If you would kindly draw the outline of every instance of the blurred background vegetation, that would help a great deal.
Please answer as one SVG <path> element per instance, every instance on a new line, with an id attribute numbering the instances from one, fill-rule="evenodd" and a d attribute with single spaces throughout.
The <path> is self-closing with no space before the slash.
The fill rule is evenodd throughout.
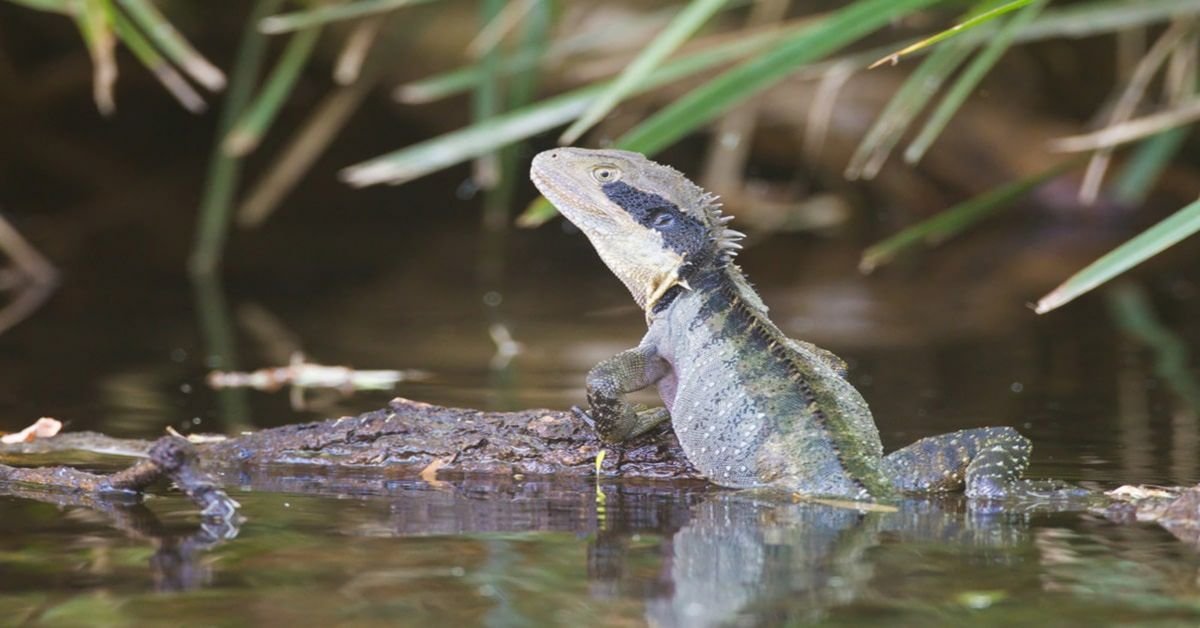
<path id="1" fill-rule="evenodd" d="M 4 182 L 9 198 L 35 188 L 38 199 L 10 212 L 70 204 L 75 184 L 56 190 L 68 197 L 48 199 L 38 186 L 46 176 L 100 187 L 148 185 L 118 158 L 155 143 L 156 159 L 175 160 L 170 145 L 208 144 L 208 166 L 196 198 L 177 198 L 162 212 L 196 212 L 188 265 L 194 276 L 218 271 L 230 230 L 263 227 L 309 177 L 345 184 L 332 213 L 352 213 L 364 187 L 403 184 L 467 162 L 473 169 L 456 194 L 483 194 L 484 262 L 503 250 L 508 225 L 538 226 L 554 216 L 542 200 L 528 205 L 525 166 L 532 152 L 558 142 L 629 148 L 678 163 L 719 194 L 744 226 L 759 236 L 780 231 L 831 232 L 862 224 L 876 243 L 866 248 L 858 266 L 867 273 L 913 248 L 941 243 L 1019 201 L 1073 221 L 1113 221 L 1129 233 L 1127 241 L 1041 300 L 1038 311 L 1049 310 L 1200 230 L 1196 150 L 1188 135 L 1199 117 L 1200 4 L 1192 0 L 981 0 L 869 0 L 797 3 L 780 0 L 692 0 L 678 3 L 545 0 L 349 0 L 322 2 L 259 0 L 221 6 L 178 0 L 9 0 L 0 3 L 0 94 L 4 115 Z M 19 276 L 36 285 L 53 284 L 54 267 L 6 223 L 0 238 Z M 365 105 L 384 101 L 390 119 L 360 114 Z M 7 326 L 36 307 L 34 298 L 0 323 Z M 100 126 L 107 127 L 103 147 L 90 142 Z"/>

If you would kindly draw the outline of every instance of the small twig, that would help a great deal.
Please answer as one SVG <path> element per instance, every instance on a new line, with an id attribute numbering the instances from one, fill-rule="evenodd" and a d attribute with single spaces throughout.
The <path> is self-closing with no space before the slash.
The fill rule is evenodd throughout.
<path id="1" fill-rule="evenodd" d="M 52 263 L 38 252 L 4 217 L 0 214 L 0 250 L 10 258 L 16 268 L 26 280 L 18 283 L 18 288 L 12 300 L 0 310 L 0 334 L 26 319 L 42 305 L 53 292 L 57 282 L 58 273 Z"/>
<path id="2" fill-rule="evenodd" d="M 1055 139 L 1049 143 L 1049 149 L 1059 152 L 1078 152 L 1094 150 L 1110 151 L 1113 147 L 1150 136 L 1164 131 L 1200 120 L 1200 97 L 1173 109 L 1109 126 L 1095 132 Z"/>
<path id="3" fill-rule="evenodd" d="M 377 81 L 374 77 L 360 79 L 350 84 L 339 88 L 323 98 L 311 115 L 293 135 L 280 153 L 280 157 L 272 163 L 265 174 L 253 184 L 237 211 L 236 218 L 238 225 L 243 228 L 252 228 L 261 225 L 280 204 L 288 193 L 292 191 L 342 129 L 351 116 L 356 112 Z"/>
<path id="4" fill-rule="evenodd" d="M 803 151 L 810 159 L 817 159 L 823 147 L 834 111 L 837 98 L 845 84 L 857 72 L 857 65 L 843 62 L 832 66 L 817 85 L 809 112 L 805 124 Z"/>
<path id="5" fill-rule="evenodd" d="M 1114 105 L 1108 119 L 1108 126 L 1114 126 L 1130 118 L 1143 98 L 1151 80 L 1176 46 L 1189 34 L 1194 24 L 1193 20 L 1180 19 L 1174 21 L 1152 46 L 1134 70 L 1125 88 Z M 1102 148 L 1094 154 L 1088 164 L 1079 193 L 1080 201 L 1087 205 L 1093 204 L 1099 195 L 1099 191 L 1112 156 L 1112 148 Z"/>
<path id="6" fill-rule="evenodd" d="M 25 320 L 40 308 L 54 291 L 57 284 L 54 280 L 47 282 L 34 281 L 25 285 L 16 292 L 14 298 L 0 310 L 0 333 L 4 332 Z"/>
<path id="7" fill-rule="evenodd" d="M 173 481 L 201 510 L 203 516 L 218 520 L 233 519 L 239 505 L 226 494 L 210 476 L 199 469 L 196 450 L 188 441 L 172 436 L 165 436 L 156 441 L 150 449 L 148 459 L 140 460 L 125 470 L 109 475 L 94 474 L 68 467 L 18 468 L 0 464 L 0 482 L 12 482 L 45 489 L 89 494 L 98 498 L 126 496 L 144 491 L 150 485 L 164 477 Z"/>
<path id="8" fill-rule="evenodd" d="M 251 372 L 235 372 L 213 371 L 207 378 L 209 386 L 215 389 L 247 387 L 267 391 L 276 390 L 284 386 L 292 386 L 300 388 L 335 388 L 343 391 L 364 390 L 387 390 L 401 382 L 421 379 L 429 375 L 420 370 L 358 370 L 340 366 L 328 366 L 306 362 L 298 353 L 287 367 L 264 368 Z"/>
<path id="9" fill-rule="evenodd" d="M 53 283 L 58 275 L 52 263 L 38 252 L 4 217 L 0 214 L 0 250 L 11 258 L 14 263 L 35 282 L 46 283 Z"/>

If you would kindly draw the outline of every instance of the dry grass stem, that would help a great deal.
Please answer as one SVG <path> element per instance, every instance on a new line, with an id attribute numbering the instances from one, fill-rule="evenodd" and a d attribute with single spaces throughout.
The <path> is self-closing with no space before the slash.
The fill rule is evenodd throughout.
<path id="1" fill-rule="evenodd" d="M 347 38 L 346 42 L 338 56 L 333 75 L 335 82 L 341 85 L 348 85 L 354 83 L 359 78 L 364 60 L 371 49 L 388 17 L 384 15 L 365 19 L 358 23 Z"/>
<path id="2" fill-rule="evenodd" d="M 491 51 L 521 22 L 524 17 L 541 0 L 517 0 L 506 3 L 496 17 L 480 30 L 472 41 L 467 46 L 467 54 L 474 58 L 479 58 Z"/>
<path id="3" fill-rule="evenodd" d="M 1150 136 L 1169 129 L 1185 125 L 1200 120 L 1200 97 L 1175 108 L 1155 114 L 1130 120 L 1106 127 L 1096 132 L 1056 139 L 1050 143 L 1050 149 L 1060 152 L 1077 152 L 1095 150 L 1110 152 L 1113 147 Z"/>
<path id="4" fill-rule="evenodd" d="M 1139 103 L 1144 99 L 1145 93 L 1152 79 L 1165 62 L 1170 54 L 1193 29 L 1195 21 L 1190 19 L 1179 19 L 1172 22 L 1137 65 L 1113 107 L 1108 117 L 1107 126 L 1113 126 L 1121 123 L 1132 117 Z M 1097 151 L 1088 164 L 1080 190 L 1079 197 L 1082 203 L 1089 205 L 1096 201 L 1106 172 L 1111 161 L 1112 153 L 1111 148 L 1104 148 Z"/>

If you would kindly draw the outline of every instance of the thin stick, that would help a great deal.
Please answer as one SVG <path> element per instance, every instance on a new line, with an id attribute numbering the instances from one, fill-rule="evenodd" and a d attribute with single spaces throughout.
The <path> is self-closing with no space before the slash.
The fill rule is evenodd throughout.
<path id="1" fill-rule="evenodd" d="M 14 264 L 35 281 L 48 282 L 53 282 L 57 275 L 57 271 L 52 263 L 35 249 L 11 224 L 4 216 L 0 214 L 0 249 L 12 260 Z"/>
<path id="2" fill-rule="evenodd" d="M 366 19 L 359 23 L 347 38 L 346 42 L 338 57 L 333 75 L 335 82 L 341 85 L 348 85 L 357 81 L 361 73 L 363 62 L 387 20 L 388 16 L 384 15 Z"/>
<path id="3" fill-rule="evenodd" d="M 1111 151 L 1113 147 L 1150 136 L 1169 129 L 1185 125 L 1200 119 L 1200 97 L 1179 107 L 1148 116 L 1129 120 L 1120 124 L 1112 125 L 1091 133 L 1065 137 L 1053 140 L 1049 144 L 1049 149 L 1060 152 L 1077 152 L 1093 150 Z"/>
<path id="4" fill-rule="evenodd" d="M 228 520 L 236 517 L 238 503 L 230 498 L 209 475 L 200 470 L 196 450 L 186 439 L 167 436 L 156 441 L 149 451 L 149 458 L 135 463 L 126 469 L 110 475 L 95 474 L 67 467 L 21 468 L 0 465 L 0 482 L 12 482 L 51 490 L 90 494 L 100 498 L 114 492 L 140 492 L 161 478 L 170 478 L 202 511 L 202 515 L 213 520 Z"/>
<path id="5" fill-rule="evenodd" d="M 1134 113 L 1139 102 L 1144 98 L 1145 92 L 1151 80 L 1176 46 L 1192 30 L 1194 20 L 1179 19 L 1172 22 L 1138 64 L 1120 96 L 1113 107 L 1108 120 L 1108 125 L 1112 126 L 1129 119 Z M 1105 148 L 1096 152 L 1089 161 L 1079 193 L 1079 200 L 1086 205 L 1093 204 L 1098 197 L 1100 188 L 1112 156 L 1112 148 Z"/>

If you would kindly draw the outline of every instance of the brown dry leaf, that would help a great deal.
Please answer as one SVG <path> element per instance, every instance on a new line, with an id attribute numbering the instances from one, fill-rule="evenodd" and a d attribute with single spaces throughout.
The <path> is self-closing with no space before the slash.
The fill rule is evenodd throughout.
<path id="1" fill-rule="evenodd" d="M 30 442 L 40 438 L 49 438 L 54 436 L 60 432 L 63 426 L 62 422 L 52 418 L 47 417 L 43 417 L 38 419 L 35 423 L 16 433 L 6 434 L 0 437 L 0 443 L 7 444 L 12 444 Z"/>
<path id="2" fill-rule="evenodd" d="M 436 458 L 427 465 L 419 474 L 420 478 L 435 488 L 441 488 L 446 486 L 446 483 L 436 479 L 436 474 L 438 470 L 448 464 L 449 459 L 443 458 Z"/>

